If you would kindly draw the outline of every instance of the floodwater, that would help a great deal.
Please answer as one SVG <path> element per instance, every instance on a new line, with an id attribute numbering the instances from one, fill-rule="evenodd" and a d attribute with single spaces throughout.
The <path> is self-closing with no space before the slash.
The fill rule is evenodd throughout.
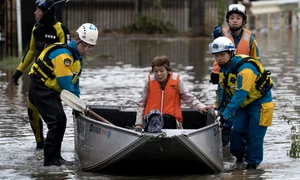
<path id="1" fill-rule="evenodd" d="M 35 144 L 27 116 L 27 96 L 29 84 L 29 79 L 27 75 L 23 76 L 18 87 L 14 87 L 10 82 L 14 69 L 8 69 L 0 68 L 0 95 L 1 100 L 0 111 L 0 179 L 133 179 L 159 179 L 163 178 L 172 179 L 203 179 L 207 180 L 218 179 L 300 179 L 300 159 L 290 158 L 288 154 L 291 144 L 291 127 L 282 117 L 290 119 L 297 123 L 299 116 L 297 111 L 299 105 L 300 65 L 300 59 L 299 34 L 298 30 L 285 29 L 276 31 L 262 31 L 255 34 L 261 54 L 262 61 L 266 68 L 272 71 L 274 84 L 273 92 L 274 100 L 277 104 L 272 125 L 268 129 L 264 145 L 264 160 L 256 170 L 241 170 L 235 168 L 234 159 L 228 152 L 228 147 L 224 147 L 224 172 L 215 174 L 202 175 L 160 176 L 115 176 L 106 174 L 83 172 L 76 166 L 69 167 L 65 166 L 59 167 L 43 167 L 43 151 L 35 150 Z M 134 106 L 140 96 L 145 79 L 150 70 L 150 62 L 156 55 L 167 55 L 170 59 L 173 71 L 179 73 L 192 93 L 196 95 L 201 101 L 207 104 L 214 104 L 214 92 L 215 86 L 209 83 L 209 66 L 212 62 L 212 58 L 208 53 L 207 48 L 210 38 L 167 38 L 123 37 L 103 37 L 92 51 L 92 55 L 85 58 L 84 68 L 81 79 L 81 97 L 87 104 L 116 105 Z M 62 147 L 62 156 L 69 160 L 75 160 L 73 122 L 71 112 L 71 108 L 65 105 L 65 109 L 68 119 L 67 127 Z M 44 134 L 48 131 L 45 125 Z"/>

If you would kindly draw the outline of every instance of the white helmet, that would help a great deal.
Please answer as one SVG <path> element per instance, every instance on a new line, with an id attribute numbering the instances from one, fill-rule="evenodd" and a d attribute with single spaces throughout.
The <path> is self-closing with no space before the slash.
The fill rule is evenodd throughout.
<path id="1" fill-rule="evenodd" d="M 237 13 L 242 15 L 243 16 L 243 20 L 246 21 L 247 21 L 246 9 L 244 5 L 240 4 L 230 4 L 228 8 L 226 16 L 226 20 L 228 21 L 229 15 L 233 13 Z"/>
<path id="2" fill-rule="evenodd" d="M 209 51 L 211 54 L 227 51 L 234 51 L 236 50 L 235 47 L 230 39 L 226 37 L 222 36 L 217 38 L 211 43 L 210 43 L 208 47 L 209 47 Z"/>
<path id="3" fill-rule="evenodd" d="M 78 28 L 76 32 L 78 33 L 78 35 L 79 39 L 87 43 L 92 45 L 96 45 L 96 44 L 98 37 L 98 30 L 96 26 L 90 23 L 85 23 L 83 24 Z"/>

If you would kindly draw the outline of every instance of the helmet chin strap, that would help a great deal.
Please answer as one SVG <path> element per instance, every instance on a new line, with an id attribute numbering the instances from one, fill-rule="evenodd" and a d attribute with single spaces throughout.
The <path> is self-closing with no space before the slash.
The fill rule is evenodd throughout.
<path id="1" fill-rule="evenodd" d="M 230 30 L 234 32 L 239 31 L 246 23 L 246 21 L 243 21 L 243 24 L 239 27 L 230 27 L 229 25 Z"/>

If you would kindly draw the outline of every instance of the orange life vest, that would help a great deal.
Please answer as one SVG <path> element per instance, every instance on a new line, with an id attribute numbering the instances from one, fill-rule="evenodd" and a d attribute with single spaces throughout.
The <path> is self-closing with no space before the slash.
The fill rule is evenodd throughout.
<path id="1" fill-rule="evenodd" d="M 247 30 L 248 29 L 243 29 L 244 31 L 241 38 L 239 43 L 237 47 L 234 43 L 234 39 L 230 30 L 229 27 L 227 27 L 222 30 L 225 37 L 227 37 L 232 41 L 236 48 L 236 54 L 250 55 L 250 43 L 251 31 Z M 220 68 L 216 61 L 215 60 L 212 68 L 212 72 L 216 74 L 219 74 Z"/>
<path id="2" fill-rule="evenodd" d="M 171 73 L 168 81 L 165 87 L 164 91 L 162 91 L 160 84 L 155 78 L 153 74 L 149 75 L 148 76 L 148 95 L 146 105 L 144 112 L 144 116 L 146 116 L 150 111 L 155 109 L 160 111 L 163 115 L 165 114 L 169 114 L 173 116 L 181 123 L 183 123 L 182 122 L 181 99 L 178 84 L 179 86 L 179 79 L 180 75 L 175 73 Z"/>

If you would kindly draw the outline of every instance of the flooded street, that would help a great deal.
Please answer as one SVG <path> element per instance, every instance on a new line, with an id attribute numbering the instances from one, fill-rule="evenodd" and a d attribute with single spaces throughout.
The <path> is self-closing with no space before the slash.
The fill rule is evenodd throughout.
<path id="1" fill-rule="evenodd" d="M 291 127 L 284 119 L 291 119 L 296 124 L 299 120 L 299 112 L 296 111 L 300 105 L 300 93 L 298 89 L 300 85 L 300 58 L 299 31 L 285 29 L 280 31 L 270 31 L 255 33 L 261 55 L 261 59 L 266 69 L 271 70 L 274 83 L 273 95 L 276 106 L 272 125 L 268 129 L 264 145 L 264 160 L 255 171 L 235 170 L 234 165 L 235 160 L 228 152 L 228 147 L 224 147 L 224 172 L 216 174 L 200 175 L 169 176 L 165 177 L 157 176 L 138 176 L 128 177 L 86 172 L 82 172 L 79 167 L 74 166 L 70 167 L 43 167 L 43 151 L 35 150 L 35 141 L 32 133 L 27 115 L 27 96 L 29 85 L 29 78 L 26 74 L 22 77 L 19 87 L 15 87 L 9 82 L 15 69 L 5 69 L 0 66 L 0 97 L 1 101 L 0 110 L 0 179 L 127 179 L 159 179 L 163 178 L 176 179 L 203 179 L 207 180 L 220 179 L 283 179 L 287 180 L 300 178 L 300 159 L 290 158 L 288 154 L 291 146 Z M 214 105 L 216 86 L 209 84 L 209 66 L 213 61 L 208 52 L 207 46 L 212 38 L 161 38 L 105 37 L 100 39 L 99 43 L 93 50 L 93 55 L 86 57 L 80 83 L 81 89 L 81 98 L 89 105 L 111 105 L 134 106 L 139 98 L 150 67 L 151 60 L 158 55 L 167 55 L 171 62 L 172 71 L 179 73 L 192 93 L 196 95 L 202 103 Z M 62 156 L 69 160 L 75 160 L 74 147 L 74 135 L 72 114 L 72 109 L 65 104 L 65 111 L 68 118 L 67 127 L 62 147 Z M 44 123 L 44 136 L 48 129 Z"/>

